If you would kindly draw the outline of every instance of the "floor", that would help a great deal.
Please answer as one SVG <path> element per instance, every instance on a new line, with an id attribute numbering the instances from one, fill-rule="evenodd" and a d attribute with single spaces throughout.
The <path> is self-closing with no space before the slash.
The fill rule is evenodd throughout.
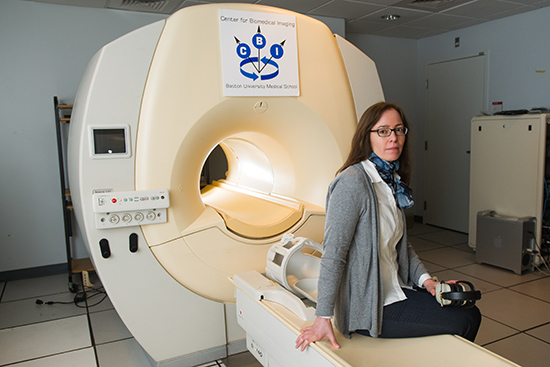
<path id="1" fill-rule="evenodd" d="M 104 367 L 118 366 L 150 367 L 151 363 L 146 354 L 125 327 L 105 294 L 98 292 L 88 292 L 88 300 L 75 305 L 73 293 L 68 292 L 66 274 L 0 283 L 0 366 L 35 367 L 99 366 Z M 475 263 L 475 255 L 467 245 L 467 235 L 416 223 L 409 232 L 410 241 L 431 272 L 441 280 L 469 280 L 484 293 L 478 304 L 484 317 L 476 343 L 525 367 L 549 365 L 550 357 L 550 270 L 544 273 L 539 271 L 519 276 L 510 271 Z M 202 366 L 251 367 L 261 366 L 250 353 L 243 353 Z M 37 300 L 66 303 L 36 304 Z M 100 282 L 92 277 L 92 282 L 97 286 Z"/>

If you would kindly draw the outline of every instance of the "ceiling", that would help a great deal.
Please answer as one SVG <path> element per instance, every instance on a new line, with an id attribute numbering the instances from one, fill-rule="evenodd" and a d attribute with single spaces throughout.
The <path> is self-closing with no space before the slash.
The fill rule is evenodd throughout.
<path id="1" fill-rule="evenodd" d="M 170 14 L 184 7 L 201 4 L 238 2 L 273 6 L 291 10 L 308 15 L 341 18 L 346 19 L 346 33 L 358 33 L 394 37 L 418 39 L 478 24 L 497 19 L 550 6 L 550 0 L 143 0 L 27 0 L 38 2 L 57 4 L 166 14 Z M 388 15 L 397 15 L 397 19 L 391 22 L 382 18 Z"/>

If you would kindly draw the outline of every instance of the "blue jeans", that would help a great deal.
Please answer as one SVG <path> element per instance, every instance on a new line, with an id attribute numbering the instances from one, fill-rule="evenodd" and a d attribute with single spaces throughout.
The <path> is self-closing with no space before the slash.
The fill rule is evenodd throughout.
<path id="1" fill-rule="evenodd" d="M 481 313 L 477 307 L 467 308 L 463 308 L 451 306 L 441 307 L 432 295 L 425 291 L 416 291 L 407 289 L 403 289 L 408 299 L 384 307 L 383 312 L 382 333 L 378 337 L 385 338 L 397 338 L 416 337 L 446 334 L 452 334 L 461 336 L 473 342 L 478 332 L 481 321 Z M 370 336 L 367 330 L 357 330 L 356 332 L 360 334 Z"/>

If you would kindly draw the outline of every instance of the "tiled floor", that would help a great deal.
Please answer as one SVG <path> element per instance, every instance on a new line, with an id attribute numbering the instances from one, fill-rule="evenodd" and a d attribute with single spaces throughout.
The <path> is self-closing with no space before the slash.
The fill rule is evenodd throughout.
<path id="1" fill-rule="evenodd" d="M 464 280 L 472 282 L 482 293 L 482 299 L 476 303 L 484 316 L 476 343 L 524 367 L 535 367 L 550 365 L 550 270 L 543 272 L 538 271 L 520 276 L 511 271 L 475 263 L 475 254 L 467 244 L 467 235 L 424 225 L 415 224 L 409 232 L 409 238 L 417 253 L 431 272 L 441 280 Z"/>
<path id="2" fill-rule="evenodd" d="M 151 363 L 146 354 L 125 327 L 107 298 L 95 306 L 90 306 L 100 301 L 103 295 L 99 294 L 88 300 L 88 307 L 83 303 L 81 309 L 72 302 L 75 295 L 68 291 L 66 274 L 0 283 L 0 366 L 33 367 L 97 366 L 106 367 L 114 366 L 150 367 Z M 475 263 L 475 254 L 468 248 L 466 235 L 416 223 L 409 232 L 410 239 L 417 252 L 433 274 L 444 280 L 456 279 L 472 281 L 484 294 L 478 304 L 484 317 L 476 343 L 525 367 L 546 366 L 550 360 L 550 276 L 539 272 L 518 276 L 509 271 Z M 248 352 L 218 361 L 214 361 L 204 366 L 256 367 L 261 365 Z M 37 305 L 36 299 L 66 303 Z"/>
<path id="3" fill-rule="evenodd" d="M 128 331 L 105 294 L 88 290 L 88 301 L 75 305 L 74 300 L 75 294 L 68 292 L 67 274 L 58 275 L 0 283 L 0 366 L 27 367 L 119 367 L 123 366 L 136 367 L 149 367 L 153 365 L 145 352 Z M 202 365 L 200 367 L 254 367 L 261 366 L 250 353 L 243 353 Z M 92 281 L 98 288 L 99 280 L 92 275 Z M 37 304 L 37 299 L 54 304 Z"/>

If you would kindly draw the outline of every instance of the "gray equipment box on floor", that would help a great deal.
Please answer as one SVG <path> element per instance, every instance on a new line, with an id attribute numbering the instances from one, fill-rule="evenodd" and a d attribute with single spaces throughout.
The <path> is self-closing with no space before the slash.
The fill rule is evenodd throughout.
<path id="1" fill-rule="evenodd" d="M 520 275 L 524 272 L 533 270 L 532 254 L 527 251 L 534 248 L 536 218 L 532 217 L 526 217 L 522 218 L 501 216 L 492 211 L 480 211 L 477 216 L 476 253 L 476 262 L 493 265 L 514 271 L 516 274 Z"/>

